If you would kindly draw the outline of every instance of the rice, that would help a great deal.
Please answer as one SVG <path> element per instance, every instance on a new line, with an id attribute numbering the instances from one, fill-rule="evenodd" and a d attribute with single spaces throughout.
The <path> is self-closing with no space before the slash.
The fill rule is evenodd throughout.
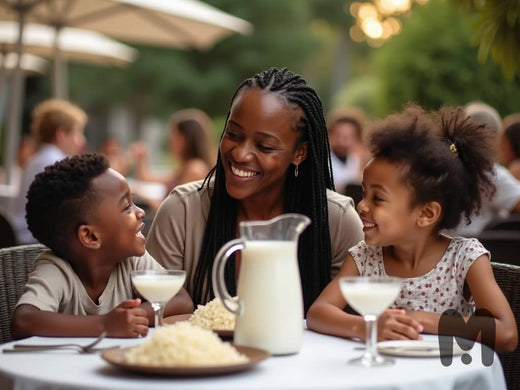
<path id="1" fill-rule="evenodd" d="M 235 315 L 229 312 L 218 298 L 215 298 L 205 305 L 199 305 L 189 320 L 190 323 L 209 329 L 220 330 L 234 330 L 235 326 Z"/>
<path id="2" fill-rule="evenodd" d="M 166 325 L 155 330 L 149 340 L 138 346 L 130 349 L 125 355 L 126 362 L 133 364 L 156 366 L 208 366 L 226 364 L 234 364 L 245 363 L 249 361 L 248 357 L 239 353 L 230 343 L 224 342 L 212 331 L 193 325 L 186 321 L 182 321 L 171 325 Z"/>

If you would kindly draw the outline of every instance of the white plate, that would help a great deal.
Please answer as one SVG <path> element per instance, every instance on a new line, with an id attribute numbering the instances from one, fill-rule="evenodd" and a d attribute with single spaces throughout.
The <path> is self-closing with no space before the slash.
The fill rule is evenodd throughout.
<path id="1" fill-rule="evenodd" d="M 379 353 L 389 355 L 397 356 L 420 357 L 433 357 L 440 356 L 439 340 L 430 340 L 426 341 L 420 340 L 392 340 L 390 341 L 383 341 L 378 343 L 377 345 Z M 454 341 L 452 356 L 460 355 L 466 352 Z"/>

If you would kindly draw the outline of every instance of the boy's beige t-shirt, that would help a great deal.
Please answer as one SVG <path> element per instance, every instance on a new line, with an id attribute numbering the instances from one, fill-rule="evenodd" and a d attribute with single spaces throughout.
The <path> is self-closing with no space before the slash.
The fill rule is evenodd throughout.
<path id="1" fill-rule="evenodd" d="M 125 300 L 132 299 L 135 295 L 132 289 L 130 274 L 132 270 L 157 269 L 164 268 L 147 252 L 142 256 L 129 258 L 116 265 L 103 292 L 99 298 L 99 302 L 95 303 L 88 295 L 84 286 L 68 262 L 54 255 L 52 251 L 46 250 L 35 259 L 35 269 L 29 276 L 24 291 L 16 306 L 23 304 L 33 305 L 41 310 L 73 315 L 100 315 L 108 313 Z"/>
<path id="2" fill-rule="evenodd" d="M 199 191 L 202 181 L 198 181 L 177 186 L 164 201 L 156 214 L 146 241 L 146 248 L 155 259 L 167 269 L 184 269 L 187 273 L 185 287 L 191 296 L 194 288 L 194 275 L 199 260 L 202 241 L 210 207 L 210 192 L 213 188 L 213 180 L 210 184 L 210 190 L 206 187 Z M 348 254 L 348 249 L 355 245 L 363 239 L 362 223 L 354 207 L 354 201 L 350 198 L 327 189 L 328 212 L 332 254 L 331 277 L 336 275 Z"/>

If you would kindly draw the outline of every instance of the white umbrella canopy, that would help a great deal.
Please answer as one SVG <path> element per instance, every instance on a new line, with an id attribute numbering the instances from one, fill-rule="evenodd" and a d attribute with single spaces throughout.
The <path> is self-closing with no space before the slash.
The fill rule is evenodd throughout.
<path id="1" fill-rule="evenodd" d="M 108 38 L 96 32 L 72 28 L 65 28 L 60 31 L 58 38 L 58 45 L 62 58 L 68 61 L 118 66 L 125 66 L 134 60 L 137 54 L 136 50 L 129 46 Z M 23 52 L 53 59 L 55 52 L 56 30 L 50 26 L 34 24 L 26 24 L 23 31 Z M 18 24 L 14 22 L 0 22 L 0 52 L 11 52 L 15 50 L 19 37 Z"/>
<path id="2" fill-rule="evenodd" d="M 210 47 L 217 41 L 228 35 L 235 33 L 247 34 L 252 31 L 252 25 L 248 22 L 223 12 L 197 0 L 21 0 L 0 0 L 0 20 L 14 20 L 18 22 L 20 33 L 25 22 L 35 22 L 50 25 L 59 30 L 65 27 L 75 27 L 93 30 L 124 41 L 183 48 L 192 47 L 203 49 Z M 8 152 L 5 158 L 7 175 L 5 175 L 9 184 L 14 158 L 13 151 L 16 147 L 19 131 L 23 86 L 23 80 L 18 64 L 14 80 L 14 96 L 10 99 L 11 103 L 7 146 Z M 23 49 L 20 39 L 16 52 L 21 55 Z"/>
<path id="3" fill-rule="evenodd" d="M 136 58 L 137 51 L 129 46 L 92 31 L 70 28 L 64 28 L 58 31 L 54 28 L 46 25 L 28 24 L 23 27 L 23 52 L 53 59 L 54 65 L 54 90 L 56 96 L 63 97 L 67 96 L 67 71 L 65 61 L 82 62 L 106 65 L 119 66 L 126 66 Z M 10 52 L 14 51 L 19 40 L 18 22 L 0 22 L 0 52 Z"/>
<path id="4" fill-rule="evenodd" d="M 46 72 L 48 65 L 48 61 L 35 55 L 29 54 L 27 53 L 22 55 L 21 64 L 22 71 L 28 74 L 42 74 Z M 0 52 L 0 77 L 4 77 L 8 74 L 12 72 L 16 66 L 17 61 L 17 54 L 11 52 L 7 54 Z M 0 92 L 3 88 L 0 82 Z"/>
<path id="5" fill-rule="evenodd" d="M 0 0 L 0 20 L 11 20 L 18 21 L 22 14 L 26 22 L 33 22 L 53 26 L 57 28 L 74 27 L 95 31 L 123 41 L 182 48 L 193 47 L 199 49 L 209 48 L 222 38 L 234 33 L 248 34 L 253 30 L 250 23 L 197 0 Z"/>

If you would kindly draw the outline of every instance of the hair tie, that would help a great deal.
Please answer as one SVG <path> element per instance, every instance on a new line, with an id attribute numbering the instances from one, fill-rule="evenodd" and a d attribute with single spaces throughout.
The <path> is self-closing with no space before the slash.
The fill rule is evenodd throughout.
<path id="1" fill-rule="evenodd" d="M 456 146 L 453 142 L 449 145 L 449 149 L 452 153 L 457 154 L 458 154 L 458 151 Z"/>

